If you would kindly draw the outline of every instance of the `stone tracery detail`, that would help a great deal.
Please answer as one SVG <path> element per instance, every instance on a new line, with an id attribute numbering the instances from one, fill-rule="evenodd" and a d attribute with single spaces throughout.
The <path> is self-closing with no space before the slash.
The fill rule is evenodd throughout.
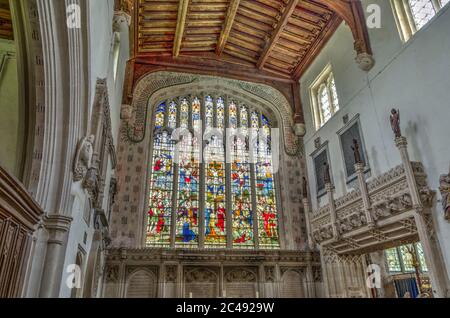
<path id="1" fill-rule="evenodd" d="M 209 82 L 216 82 L 222 86 L 243 90 L 265 101 L 275 107 L 280 109 L 279 115 L 282 119 L 283 137 L 284 138 L 285 150 L 288 155 L 295 156 L 299 155 L 301 151 L 301 145 L 298 137 L 295 135 L 293 117 L 293 112 L 286 98 L 278 91 L 270 86 L 259 84 L 254 84 L 241 81 L 209 76 L 195 75 L 171 72 L 156 72 L 148 75 L 141 79 L 135 87 L 131 109 L 127 106 L 123 108 L 123 117 L 129 118 L 126 125 L 123 125 L 122 132 L 122 138 L 131 142 L 136 143 L 143 141 L 146 133 L 148 118 L 148 101 L 155 93 L 164 88 L 194 84 L 200 86 Z"/>

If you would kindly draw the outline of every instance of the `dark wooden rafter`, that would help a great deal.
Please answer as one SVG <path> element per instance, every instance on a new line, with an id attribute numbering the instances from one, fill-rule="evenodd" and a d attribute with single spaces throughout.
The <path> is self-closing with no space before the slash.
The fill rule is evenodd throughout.
<path id="1" fill-rule="evenodd" d="M 216 50 L 216 54 L 220 56 L 222 53 L 224 49 L 230 34 L 240 3 L 240 0 L 230 0 L 230 4 L 228 10 L 227 17 L 226 17 L 222 32 L 218 42 Z"/>
<path id="2" fill-rule="evenodd" d="M 355 44 L 355 49 L 358 54 L 365 53 L 372 55 L 372 53 L 367 27 L 364 16 L 362 5 L 360 0 L 315 0 L 321 2 L 337 13 L 343 20 L 347 23 L 351 30 L 354 38 Z"/>
<path id="3" fill-rule="evenodd" d="M 175 57 L 179 56 L 179 55 L 181 48 L 186 24 L 186 20 L 189 7 L 189 1 L 191 0 L 179 0 L 178 16 L 177 21 L 176 30 L 173 48 L 173 56 Z"/>
<path id="4" fill-rule="evenodd" d="M 223 76 L 282 87 L 279 83 L 287 84 L 292 95 L 291 102 L 297 113 L 295 121 L 303 121 L 301 113 L 301 102 L 294 99 L 300 98 L 293 86 L 317 56 L 343 20 L 348 24 L 355 40 L 355 49 L 362 60 L 372 53 L 370 47 L 362 6 L 360 0 L 130 0 L 123 1 L 134 1 L 134 51 L 132 73 L 136 75 L 135 69 L 152 71 L 159 70 L 167 70 Z M 127 83 L 135 83 L 135 77 Z"/>
<path id="5" fill-rule="evenodd" d="M 284 10 L 283 14 L 271 38 L 268 42 L 258 62 L 257 66 L 260 70 L 264 65 L 269 55 L 273 49 L 280 37 L 283 30 L 287 24 L 288 20 L 291 16 L 297 5 L 300 0 L 290 0 L 287 6 Z"/>

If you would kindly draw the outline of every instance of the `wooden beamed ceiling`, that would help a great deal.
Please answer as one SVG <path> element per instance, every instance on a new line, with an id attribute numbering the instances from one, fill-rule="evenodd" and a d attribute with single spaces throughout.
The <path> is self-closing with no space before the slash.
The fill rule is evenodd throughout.
<path id="1" fill-rule="evenodd" d="M 297 80 L 339 25 L 342 20 L 341 15 L 332 10 L 325 0 L 136 0 L 135 17 L 135 58 L 140 61 L 158 65 L 179 63 L 185 65 L 190 62 L 194 65 L 225 64 L 243 71 L 253 69 L 256 73 L 275 78 Z"/>
<path id="2" fill-rule="evenodd" d="M 14 40 L 13 29 L 11 14 L 9 4 L 10 3 L 6 0 L 0 0 L 0 37 L 1 39 Z"/>

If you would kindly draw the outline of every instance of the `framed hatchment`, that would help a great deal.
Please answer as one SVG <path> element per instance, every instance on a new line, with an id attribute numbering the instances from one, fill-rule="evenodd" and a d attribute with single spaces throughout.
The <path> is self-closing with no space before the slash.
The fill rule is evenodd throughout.
<path id="1" fill-rule="evenodd" d="M 354 145 L 354 140 L 356 140 L 359 146 L 360 154 L 362 162 L 365 168 L 365 174 L 370 170 L 368 162 L 367 155 L 365 148 L 364 140 L 362 134 L 361 126 L 358 114 L 351 119 L 344 127 L 337 132 L 339 138 L 344 165 L 344 169 L 346 174 L 347 183 L 349 183 L 356 179 L 355 160 L 353 149 Z"/>
<path id="2" fill-rule="evenodd" d="M 317 197 L 319 198 L 326 194 L 325 184 L 324 179 L 324 166 L 327 162 L 330 167 L 330 174 L 332 179 L 331 166 L 329 156 L 328 145 L 328 141 L 323 144 L 311 154 L 314 166 L 315 177 L 316 183 L 316 189 Z"/>

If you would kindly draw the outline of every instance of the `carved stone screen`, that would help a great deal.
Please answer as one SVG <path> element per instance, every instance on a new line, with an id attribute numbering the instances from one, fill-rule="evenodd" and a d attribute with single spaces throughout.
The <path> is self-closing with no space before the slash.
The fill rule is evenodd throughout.
<path id="1" fill-rule="evenodd" d="M 355 162 L 353 148 L 352 150 L 353 144 L 353 139 L 357 139 L 358 143 L 362 161 L 365 167 L 366 165 L 366 158 L 362 141 L 360 133 L 359 122 L 356 122 L 351 126 L 344 132 L 340 136 L 341 143 L 347 177 L 352 177 L 355 173 Z"/>
<path id="2" fill-rule="evenodd" d="M 127 291 L 127 298 L 156 298 L 157 286 L 155 275 L 149 272 L 142 270 L 134 274 L 133 274 L 133 275 L 129 281 Z"/>
<path id="3" fill-rule="evenodd" d="M 319 195 L 323 194 L 325 189 L 324 176 L 324 164 L 328 162 L 328 158 L 326 149 L 325 149 L 319 153 L 314 159 L 314 163 L 316 179 L 317 191 L 318 195 Z"/>
<path id="4" fill-rule="evenodd" d="M 209 269 L 196 269 L 192 270 L 187 270 L 185 273 L 185 289 L 184 298 L 215 298 L 219 297 L 219 278 L 218 274 L 214 271 Z"/>
<path id="5" fill-rule="evenodd" d="M 280 296 L 283 298 L 302 298 L 303 296 L 303 289 L 302 278 L 300 274 L 295 271 L 290 270 L 286 272 L 285 272 L 282 277 L 282 284 Z"/>

